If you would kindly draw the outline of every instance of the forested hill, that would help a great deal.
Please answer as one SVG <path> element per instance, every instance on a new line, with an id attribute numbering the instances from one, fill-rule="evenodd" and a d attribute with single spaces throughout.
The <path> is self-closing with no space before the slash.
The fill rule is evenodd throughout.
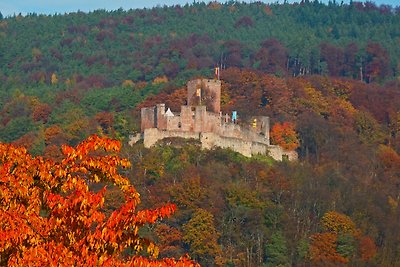
<path id="1" fill-rule="evenodd" d="M 165 202 L 175 202 L 179 209 L 173 217 L 138 233 L 158 242 L 161 257 L 179 257 L 187 252 L 204 266 L 399 266 L 400 174 L 400 9 L 359 2 L 341 5 L 305 1 L 299 4 L 197 3 L 190 5 L 126 11 L 97 11 L 87 14 L 81 12 L 52 16 L 34 15 L 0 18 L 0 141 L 25 146 L 30 153 L 59 161 L 62 157 L 60 146 L 66 143 L 74 146 L 92 133 L 118 139 L 125 143 L 120 155 L 132 162 L 132 168 L 124 171 L 141 194 L 142 208 L 158 206 Z M 170 139 L 176 146 L 159 146 L 146 150 L 140 142 L 132 147 L 126 145 L 129 134 L 140 129 L 140 107 L 162 103 L 178 112 L 186 97 L 185 82 L 194 77 L 213 77 L 214 66 L 221 66 L 221 108 L 223 112 L 239 111 L 241 118 L 251 115 L 262 115 L 271 117 L 273 143 L 295 141 L 300 158 L 298 162 L 274 162 L 271 158 L 261 156 L 247 158 L 226 149 L 200 150 L 196 143 Z M 122 192 L 110 185 L 103 210 L 109 215 L 121 206 Z M 15 185 L 18 161 L 11 157 L 4 171 Z M 0 255 L 0 262 L 5 263 L 10 255 L 3 251 Z M 65 245 L 77 244 L 66 240 Z M 29 202 L 18 197 L 16 201 Z M 74 253 L 81 254 L 74 246 Z"/>
<path id="2" fill-rule="evenodd" d="M 3 19 L 0 25 L 1 46 L 0 63 L 2 80 L 14 83 L 50 82 L 52 73 L 56 73 L 60 82 L 77 75 L 85 77 L 96 75 L 105 85 L 120 85 L 126 78 L 135 81 L 144 80 L 149 81 L 160 75 L 165 75 L 169 78 L 184 77 L 195 70 L 208 70 L 219 63 L 226 67 L 248 67 L 282 75 L 288 73 L 296 76 L 302 74 L 324 74 L 362 79 L 368 82 L 395 78 L 399 71 L 400 45 L 400 14 L 399 10 L 386 6 L 378 7 L 370 3 L 353 2 L 349 5 L 326 4 L 305 1 L 300 4 L 275 4 L 267 5 L 259 3 L 242 4 L 231 1 L 225 4 L 213 3 L 209 4 L 197 3 L 190 5 L 125 11 L 121 10 L 109 12 L 99 10 L 88 14 L 80 12 L 63 15 L 46 16 L 33 14 L 23 17 L 19 16 Z"/>

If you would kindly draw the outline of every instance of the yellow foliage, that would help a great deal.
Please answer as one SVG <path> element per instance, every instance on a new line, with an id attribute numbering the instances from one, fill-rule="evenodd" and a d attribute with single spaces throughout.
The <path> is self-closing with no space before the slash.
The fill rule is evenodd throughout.
<path id="1" fill-rule="evenodd" d="M 306 99 L 304 104 L 305 104 L 311 108 L 311 109 L 317 113 L 322 114 L 326 114 L 328 113 L 329 105 L 326 99 L 322 94 L 321 92 L 310 86 L 308 86 L 304 88 L 304 90 L 307 96 L 307 101 Z"/>
<path id="2" fill-rule="evenodd" d="M 335 101 L 336 106 L 337 106 L 345 110 L 351 114 L 355 114 L 356 110 L 352 104 L 348 101 L 341 98 L 340 98 Z"/>
<path id="3" fill-rule="evenodd" d="M 58 79 L 56 74 L 54 72 L 51 76 L 51 83 L 52 85 L 56 85 L 58 83 Z"/>
<path id="4" fill-rule="evenodd" d="M 390 196 L 388 198 L 388 203 L 390 206 L 392 210 L 396 210 L 398 206 L 399 202 L 398 204 L 398 200 L 396 200 Z"/>
<path id="5" fill-rule="evenodd" d="M 321 220 L 321 222 L 323 226 L 327 231 L 337 233 L 353 233 L 356 231 L 356 227 L 354 223 L 349 216 L 333 211 L 325 213 Z"/>
<path id="6" fill-rule="evenodd" d="M 126 88 L 132 88 L 134 86 L 134 82 L 131 80 L 124 80 L 122 84 L 123 87 Z"/>
<path id="7" fill-rule="evenodd" d="M 41 50 L 37 48 L 33 48 L 32 51 L 33 60 L 36 61 L 37 61 L 41 58 L 42 54 Z"/>
<path id="8" fill-rule="evenodd" d="M 168 78 L 164 75 L 165 76 L 160 76 L 155 78 L 152 83 L 154 85 L 168 82 Z"/>

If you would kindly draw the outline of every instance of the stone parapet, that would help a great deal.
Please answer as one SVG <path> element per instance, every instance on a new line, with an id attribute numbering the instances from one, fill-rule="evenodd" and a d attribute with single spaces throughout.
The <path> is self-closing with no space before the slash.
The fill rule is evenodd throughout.
<path id="1" fill-rule="evenodd" d="M 206 133 L 185 132 L 179 131 L 172 131 L 160 130 L 156 128 L 151 128 L 149 129 L 145 129 L 143 136 L 144 140 L 144 145 L 147 149 L 156 144 L 160 139 L 178 137 L 188 139 L 194 139 L 200 141 L 203 149 L 211 149 L 217 147 L 224 148 L 228 148 L 245 156 L 250 157 L 254 155 L 268 155 L 279 162 L 284 159 L 293 160 L 297 160 L 297 153 L 294 151 L 286 151 L 281 148 L 282 147 L 269 145 L 260 142 L 248 141 L 238 138 L 221 136 L 215 133 L 210 132 Z"/>

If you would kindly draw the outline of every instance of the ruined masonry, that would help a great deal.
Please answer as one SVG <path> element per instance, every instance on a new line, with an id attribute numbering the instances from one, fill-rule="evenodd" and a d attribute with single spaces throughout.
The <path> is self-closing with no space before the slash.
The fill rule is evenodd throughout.
<path id="1" fill-rule="evenodd" d="M 141 108 L 141 133 L 135 136 L 130 137 L 130 142 L 131 146 L 143 137 L 145 148 L 153 146 L 156 142 L 165 138 L 175 137 L 186 138 L 191 138 L 201 141 L 202 148 L 209 149 L 214 147 L 229 148 L 246 156 L 250 157 L 257 154 L 268 155 L 279 161 L 285 158 L 289 160 L 297 160 L 297 153 L 294 151 L 286 151 L 282 147 L 270 144 L 269 132 L 270 128 L 269 121 L 269 117 L 261 116 L 251 118 L 250 123 L 246 124 L 244 123 L 238 124 L 236 118 L 236 113 L 233 116 L 223 115 L 220 110 L 221 88 L 221 80 L 198 79 L 187 82 L 187 105 L 181 106 L 181 110 L 180 114 L 173 113 L 169 108 L 166 110 L 165 104 L 158 104 L 154 107 Z"/>

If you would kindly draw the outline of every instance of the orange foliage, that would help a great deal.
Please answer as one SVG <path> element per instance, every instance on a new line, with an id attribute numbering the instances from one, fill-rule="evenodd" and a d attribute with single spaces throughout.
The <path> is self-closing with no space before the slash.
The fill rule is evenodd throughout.
<path id="1" fill-rule="evenodd" d="M 264 10 L 265 13 L 269 16 L 273 15 L 273 13 L 269 5 L 265 5 Z"/>
<path id="2" fill-rule="evenodd" d="M 369 237 L 365 236 L 361 238 L 359 242 L 359 248 L 361 259 L 364 261 L 368 261 L 373 258 L 376 254 L 377 253 L 377 249 L 375 244 L 373 240 Z"/>
<path id="3" fill-rule="evenodd" d="M 153 210 L 137 210 L 137 206 L 140 202 L 139 194 L 126 178 L 118 173 L 119 168 L 130 168 L 130 163 L 116 154 L 120 149 L 120 143 L 114 140 L 92 136 L 74 148 L 67 146 L 62 147 L 63 159 L 59 162 L 29 155 L 25 149 L 6 144 L 0 144 L 0 249 L 0 265 L 21 266 L 169 266 L 199 266 L 186 258 L 178 260 L 171 259 L 155 260 L 158 254 L 158 249 L 151 241 L 141 237 L 137 231 L 145 224 L 152 224 L 158 220 L 171 215 L 177 208 L 172 203 Z M 104 206 L 106 187 L 96 192 L 89 190 L 89 184 L 99 182 L 112 184 L 118 187 L 124 194 L 124 203 L 109 215 L 104 214 Z M 137 255 L 141 252 L 147 252 L 149 259 Z M 134 256 L 124 256 L 127 249 L 133 252 Z"/>
<path id="4" fill-rule="evenodd" d="M 213 1 L 209 3 L 207 7 L 212 10 L 218 10 L 222 8 L 222 6 L 219 2 L 215 1 Z"/>
<path id="5" fill-rule="evenodd" d="M 336 247 L 337 235 L 334 233 L 319 233 L 311 236 L 310 253 L 310 257 L 311 261 L 315 263 L 324 265 L 335 264 L 347 263 L 349 259 L 347 259 L 342 256 L 336 251 Z"/>
<path id="6" fill-rule="evenodd" d="M 351 258 L 356 256 L 354 252 L 358 249 L 359 260 L 360 259 L 365 262 L 370 261 L 377 253 L 377 249 L 373 240 L 367 236 L 362 236 L 360 229 L 357 229 L 355 223 L 346 215 L 333 211 L 325 213 L 321 220 L 321 223 L 326 232 L 314 234 L 311 237 L 311 241 L 309 249 L 309 256 L 311 261 L 315 264 L 319 264 L 324 266 L 331 265 L 338 265 L 349 262 Z M 344 248 L 340 241 L 338 241 L 338 237 L 342 237 L 347 235 L 352 241 L 344 246 L 348 248 Z M 349 253 L 343 255 L 343 249 Z M 342 246 L 342 250 L 338 250 L 340 245 Z M 355 251 L 351 247 L 355 245 Z"/>
<path id="7" fill-rule="evenodd" d="M 288 122 L 283 122 L 285 123 L 277 123 L 272 127 L 271 132 L 271 139 L 273 143 L 282 147 L 287 150 L 293 150 L 299 147 L 299 142 L 295 128 L 293 124 Z"/>
<path id="8" fill-rule="evenodd" d="M 395 150 L 388 146 L 382 145 L 380 145 L 378 149 L 378 157 L 383 166 L 386 170 L 394 170 L 400 172 L 400 156 Z"/>
<path id="9" fill-rule="evenodd" d="M 66 143 L 66 136 L 61 127 L 57 125 L 53 125 L 48 128 L 45 129 L 45 143 L 46 145 L 53 144 L 62 145 L 60 144 Z"/>

